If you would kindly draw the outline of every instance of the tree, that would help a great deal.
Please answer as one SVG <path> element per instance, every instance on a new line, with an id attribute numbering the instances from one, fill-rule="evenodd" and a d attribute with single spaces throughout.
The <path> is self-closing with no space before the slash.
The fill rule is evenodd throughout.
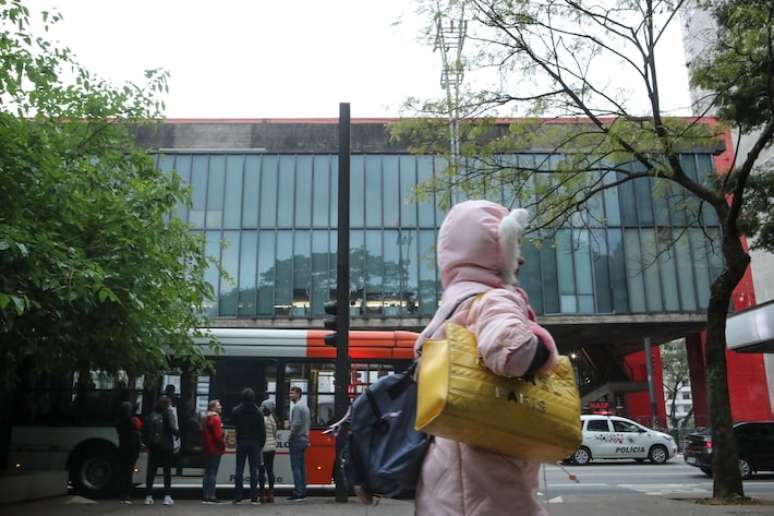
<path id="1" fill-rule="evenodd" d="M 571 221 L 580 226 L 596 216 L 594 204 L 604 190 L 636 181 L 650 181 L 672 209 L 678 204 L 688 213 L 690 225 L 705 227 L 710 215 L 716 217 L 722 233 L 717 244 L 725 260 L 722 270 L 712 281 L 707 317 L 706 356 L 709 403 L 713 442 L 714 497 L 726 499 L 743 495 L 732 428 L 727 383 L 725 329 L 727 311 L 733 292 L 751 261 L 740 240 L 744 230 L 757 237 L 756 245 L 771 245 L 771 220 L 743 210 L 762 195 L 760 182 L 770 184 L 770 173 L 749 178 L 760 152 L 771 143 L 774 134 L 772 32 L 773 2 L 716 1 L 709 4 L 719 22 L 718 41 L 692 79 L 712 92 L 705 114 L 718 107 L 722 120 L 668 117 L 664 112 L 657 53 L 666 30 L 685 6 L 685 0 L 610 0 L 594 3 L 571 0 L 441 0 L 420 2 L 420 10 L 430 16 L 429 33 L 464 11 L 468 14 L 467 71 L 472 74 L 493 69 L 497 74 L 488 88 L 466 90 L 452 110 L 446 101 L 409 101 L 408 107 L 428 116 L 395 124 L 392 136 L 410 141 L 415 152 L 448 152 L 447 117 L 460 112 L 459 155 L 450 155 L 446 172 L 418 188 L 418 196 L 433 190 L 448 204 L 455 189 L 472 196 L 484 196 L 490 188 L 510 188 L 517 203 L 533 211 L 532 229 L 540 236 Z M 681 161 L 680 152 L 717 148 L 729 124 L 761 129 L 756 144 L 724 176 L 704 178 L 692 176 Z M 547 158 L 524 164 L 507 156 L 521 150 L 540 148 Z M 551 119 L 515 119 L 506 127 L 495 122 L 494 116 L 538 115 Z M 614 76 L 625 77 L 625 88 L 615 86 Z"/>
<path id="2" fill-rule="evenodd" d="M 669 426 L 676 429 L 682 427 L 685 422 L 689 420 L 693 411 L 693 407 L 686 415 L 678 416 L 676 412 L 676 402 L 681 388 L 685 386 L 689 385 L 689 370 L 684 339 L 682 339 L 662 345 L 660 349 L 663 371 L 664 385 L 667 396 Z"/>
<path id="3" fill-rule="evenodd" d="M 188 203 L 188 191 L 176 174 L 162 174 L 155 166 L 154 157 L 135 145 L 131 127 L 158 119 L 164 106 L 158 96 L 166 91 L 166 72 L 146 71 L 147 85 L 112 86 L 83 68 L 67 48 L 56 48 L 44 35 L 60 16 L 42 12 L 42 37 L 32 32 L 30 11 L 18 0 L 0 2 L 0 168 L 4 177 L 0 184 L 0 380 L 6 388 L 15 381 L 20 370 L 48 373 L 76 371 L 85 383 L 89 369 L 109 372 L 126 371 L 130 376 L 155 373 L 168 367 L 168 353 L 199 366 L 205 360 L 189 336 L 190 330 L 207 325 L 203 309 L 213 292 L 202 276 L 208 264 L 202 239 L 194 237 L 180 220 L 169 216 L 178 203 Z"/>

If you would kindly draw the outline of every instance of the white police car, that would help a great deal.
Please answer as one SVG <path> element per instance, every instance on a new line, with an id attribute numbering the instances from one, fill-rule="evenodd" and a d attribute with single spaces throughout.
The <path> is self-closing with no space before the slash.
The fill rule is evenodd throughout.
<path id="1" fill-rule="evenodd" d="M 663 464 L 674 456 L 677 451 L 677 446 L 674 440 L 670 435 L 647 428 L 628 419 L 615 416 L 593 415 L 581 415 L 581 421 L 583 437 L 582 444 L 570 458 L 573 463 L 580 465 L 585 465 L 595 459 L 632 459 L 638 462 L 648 459 L 655 464 Z"/>

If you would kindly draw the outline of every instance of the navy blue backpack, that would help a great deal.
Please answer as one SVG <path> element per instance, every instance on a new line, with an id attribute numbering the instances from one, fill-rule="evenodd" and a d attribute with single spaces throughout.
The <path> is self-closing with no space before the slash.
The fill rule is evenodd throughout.
<path id="1" fill-rule="evenodd" d="M 431 439 L 429 435 L 415 431 L 417 385 L 413 378 L 414 365 L 408 371 L 387 376 L 380 379 L 355 400 L 351 408 L 350 432 L 347 438 L 347 447 L 342 461 L 348 484 L 361 486 L 372 494 L 391 498 L 414 499 L 420 468 Z"/>

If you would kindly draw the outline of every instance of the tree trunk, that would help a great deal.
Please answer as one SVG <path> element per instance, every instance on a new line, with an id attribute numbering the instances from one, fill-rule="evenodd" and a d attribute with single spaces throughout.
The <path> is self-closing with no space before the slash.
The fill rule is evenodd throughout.
<path id="1" fill-rule="evenodd" d="M 733 291 L 743 276 L 751 258 L 743 250 L 740 240 L 733 236 L 724 236 L 722 245 L 725 262 L 725 270 L 712 282 L 710 299 L 707 311 L 707 333 L 706 348 L 707 384 L 712 440 L 713 497 L 723 499 L 731 499 L 745 495 L 738 466 L 738 454 L 732 426 L 732 419 L 727 378 L 726 347 L 725 331 L 727 314 Z"/>

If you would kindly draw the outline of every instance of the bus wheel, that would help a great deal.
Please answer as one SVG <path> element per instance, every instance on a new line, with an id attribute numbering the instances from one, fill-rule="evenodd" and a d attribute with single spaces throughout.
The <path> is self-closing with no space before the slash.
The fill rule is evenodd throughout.
<path id="1" fill-rule="evenodd" d="M 80 494 L 86 496 L 105 496 L 113 493 L 116 482 L 118 470 L 118 457 L 116 451 L 108 446 L 94 446 L 81 451 L 73 462 L 71 476 L 75 490 Z"/>

